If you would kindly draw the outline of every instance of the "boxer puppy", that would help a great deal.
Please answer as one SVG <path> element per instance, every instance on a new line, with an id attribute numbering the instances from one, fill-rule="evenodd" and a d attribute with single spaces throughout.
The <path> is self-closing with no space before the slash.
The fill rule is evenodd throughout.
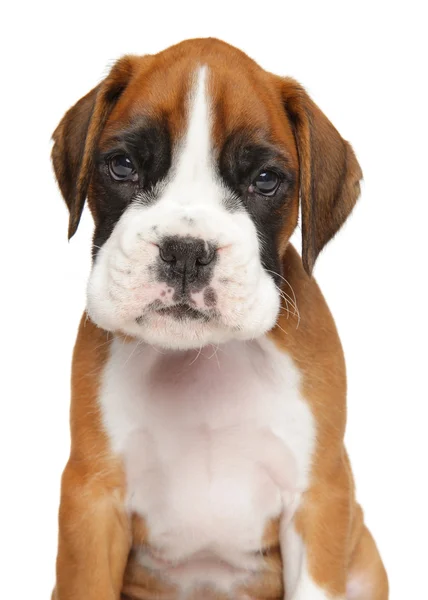
<path id="1" fill-rule="evenodd" d="M 53 596 L 56 600 L 187 599 L 387 600 L 388 586 L 384 567 L 355 498 L 351 469 L 343 441 L 346 417 L 346 384 L 343 354 L 332 316 L 311 273 L 318 254 L 346 220 L 359 195 L 362 173 L 353 151 L 297 82 L 266 72 L 242 52 L 214 38 L 186 41 L 153 56 L 125 56 L 117 62 L 105 79 L 67 112 L 54 133 L 53 162 L 57 180 L 70 212 L 69 237 L 75 234 L 86 198 L 94 218 L 93 261 L 87 292 L 87 308 L 78 333 L 72 368 L 71 454 L 62 479 L 56 585 Z M 302 258 L 289 243 L 301 206 Z"/>

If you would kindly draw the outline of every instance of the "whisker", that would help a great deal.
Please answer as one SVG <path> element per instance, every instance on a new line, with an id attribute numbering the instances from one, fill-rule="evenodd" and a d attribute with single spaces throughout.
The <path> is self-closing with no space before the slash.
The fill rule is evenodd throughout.
<path id="1" fill-rule="evenodd" d="M 133 355 L 136 349 L 142 344 L 142 340 L 138 340 L 137 344 L 132 348 L 131 352 L 125 362 L 123 363 L 122 368 L 124 368 L 129 361 Z"/>
<path id="2" fill-rule="evenodd" d="M 276 322 L 276 327 L 277 327 L 286 335 L 288 335 L 288 333 L 277 323 Z"/>
<path id="3" fill-rule="evenodd" d="M 189 367 L 193 365 L 200 356 L 202 351 L 203 346 L 201 344 L 198 354 L 196 356 L 189 365 Z"/>
<path id="4" fill-rule="evenodd" d="M 276 286 L 285 302 L 287 297 L 292 307 L 294 308 L 294 314 L 297 318 L 297 323 L 296 330 L 299 326 L 301 317 L 300 318 L 300 313 L 298 308 L 297 303 L 296 295 L 292 286 L 288 280 L 284 277 L 275 271 L 267 269 L 267 273 L 268 272 L 278 277 L 286 283 L 289 287 L 291 291 L 293 298 L 292 298 L 283 290 Z"/>

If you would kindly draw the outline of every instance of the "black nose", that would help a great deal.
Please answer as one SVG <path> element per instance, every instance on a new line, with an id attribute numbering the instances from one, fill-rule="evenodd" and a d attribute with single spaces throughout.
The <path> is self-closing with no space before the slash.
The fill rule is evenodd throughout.
<path id="1" fill-rule="evenodd" d="M 166 240 L 159 246 L 160 257 L 164 262 L 173 263 L 178 270 L 190 270 L 196 267 L 209 265 L 213 260 L 215 253 L 215 249 L 209 244 L 200 239 L 180 237 L 174 237 Z"/>
<path id="2" fill-rule="evenodd" d="M 203 240 L 190 237 L 168 237 L 159 246 L 159 253 L 164 265 L 164 270 L 168 276 L 169 283 L 178 283 L 178 279 L 182 281 L 183 288 L 188 284 L 196 281 L 203 283 L 211 269 L 212 264 L 216 255 L 216 250 L 214 245 Z"/>

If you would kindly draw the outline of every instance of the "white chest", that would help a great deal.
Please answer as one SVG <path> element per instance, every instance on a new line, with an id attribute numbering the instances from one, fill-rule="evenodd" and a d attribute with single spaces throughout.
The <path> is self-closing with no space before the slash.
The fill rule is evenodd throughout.
<path id="1" fill-rule="evenodd" d="M 267 522 L 274 517 L 290 518 L 296 507 L 295 500 L 306 487 L 315 435 L 313 418 L 308 406 L 299 393 L 300 374 L 289 357 L 281 352 L 266 338 L 253 342 L 228 344 L 218 349 L 204 348 L 200 353 L 196 351 L 160 353 L 150 347 L 114 341 L 102 383 L 100 402 L 105 426 L 113 450 L 123 458 L 127 477 L 127 499 L 129 510 L 145 518 L 149 533 L 149 548 L 141 549 L 141 561 L 145 566 L 161 571 L 182 588 L 208 584 L 229 591 L 251 572 L 262 568 L 262 557 L 259 551 Z"/>

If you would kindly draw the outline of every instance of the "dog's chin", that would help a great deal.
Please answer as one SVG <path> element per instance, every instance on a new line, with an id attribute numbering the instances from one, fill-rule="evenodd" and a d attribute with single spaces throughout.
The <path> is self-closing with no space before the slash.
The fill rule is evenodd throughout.
<path id="1" fill-rule="evenodd" d="M 198 318 L 187 316 L 177 316 L 173 314 L 149 314 L 142 319 L 140 318 L 124 327 L 123 332 L 151 345 L 165 349 L 181 350 L 196 349 L 213 344 L 221 344 L 239 336 L 240 331 L 234 332 L 232 328 L 228 328 L 221 324 L 218 320 Z"/>
<path id="2" fill-rule="evenodd" d="M 161 349 L 180 350 L 199 349 L 205 346 L 223 344 L 233 340 L 248 340 L 256 338 L 264 334 L 275 325 L 276 313 L 272 311 L 270 317 L 265 314 L 263 319 L 249 318 L 240 323 L 221 315 L 215 311 L 199 311 L 191 307 L 178 305 L 167 309 L 148 311 L 137 317 L 121 323 L 107 325 L 98 319 L 89 311 L 89 316 L 97 325 L 114 333 L 128 336 Z"/>
<path id="3" fill-rule="evenodd" d="M 154 346 L 167 349 L 177 349 L 184 350 L 196 348 L 210 344 L 222 343 L 228 339 L 227 330 L 222 324 L 218 314 L 214 311 L 200 311 L 191 306 L 181 304 L 154 310 L 150 310 L 135 319 L 133 323 L 127 326 L 129 332 L 139 339 Z"/>
<path id="4" fill-rule="evenodd" d="M 130 334 L 134 337 L 153 346 L 163 349 L 184 350 L 200 348 L 207 345 L 223 343 L 231 339 L 232 333 L 212 322 L 199 320 L 183 317 L 178 317 L 167 315 L 158 315 L 154 316 L 148 315 L 142 322 L 139 318 L 138 323 L 128 325 L 123 332 Z"/>

